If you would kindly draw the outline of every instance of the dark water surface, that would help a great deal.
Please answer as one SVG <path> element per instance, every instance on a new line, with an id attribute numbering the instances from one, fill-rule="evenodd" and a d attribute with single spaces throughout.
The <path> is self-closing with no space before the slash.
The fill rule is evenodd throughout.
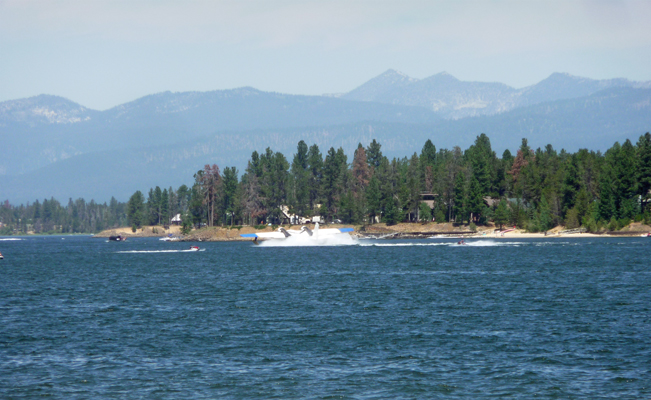
<path id="1" fill-rule="evenodd" d="M 461 247 L 442 240 L 384 241 L 371 246 L 297 247 L 266 248 L 245 243 L 201 243 L 204 252 L 146 252 L 189 248 L 189 244 L 143 239 L 111 244 L 102 239 L 66 236 L 0 240 L 0 251 L 6 258 L 0 262 L 0 399 L 49 397 L 66 399 L 133 398 L 354 398 L 469 398 L 641 399 L 651 397 L 651 242 L 650 238 L 504 240 L 484 241 Z"/>

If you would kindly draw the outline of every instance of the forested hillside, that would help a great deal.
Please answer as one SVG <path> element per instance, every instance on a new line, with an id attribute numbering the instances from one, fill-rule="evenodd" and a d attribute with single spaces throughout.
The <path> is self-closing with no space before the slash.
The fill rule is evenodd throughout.
<path id="1" fill-rule="evenodd" d="M 154 189 L 146 197 L 139 190 L 131 196 L 127 208 L 128 221 L 135 226 L 167 220 L 177 212 L 183 213 L 186 225 L 282 223 L 283 219 L 282 207 L 287 206 L 290 212 L 305 217 L 319 215 L 329 221 L 340 220 L 345 223 L 365 224 L 379 220 L 390 224 L 405 221 L 429 221 L 484 224 L 488 221 L 518 226 L 533 231 L 545 231 L 559 224 L 571 228 L 583 226 L 594 232 L 605 227 L 612 230 L 620 228 L 635 220 L 651 221 L 649 205 L 651 182 L 651 136 L 648 132 L 634 144 L 628 140 L 621 144 L 617 143 L 604 153 L 582 150 L 575 153 L 557 152 L 551 145 L 533 150 L 524 138 L 515 156 L 506 150 L 499 158 L 492 149 L 489 138 L 483 134 L 477 137 L 474 144 L 464 151 L 459 148 L 437 150 L 429 139 L 424 145 L 420 154 L 390 159 L 382 154 L 381 144 L 374 140 L 365 148 L 360 144 L 350 160 L 343 150 L 331 147 L 324 155 L 317 145 L 310 146 L 300 140 L 291 161 L 281 153 L 268 148 L 263 154 L 253 153 L 240 181 L 235 167 L 220 168 L 216 165 L 207 165 L 195 174 L 193 187 L 182 186 L 178 191 Z M 435 199 L 433 209 L 421 200 L 425 196 Z"/>
<path id="2" fill-rule="evenodd" d="M 166 189 L 156 187 L 145 193 L 136 190 L 126 205 L 112 199 L 109 205 L 70 200 L 65 208 L 54 198 L 15 207 L 6 202 L 0 212 L 3 234 L 25 232 L 93 232 L 127 223 L 134 227 L 155 224 L 168 224 L 174 215 L 181 213 L 187 230 L 193 225 L 282 223 L 284 218 L 282 208 L 287 207 L 290 213 L 305 217 L 318 215 L 329 221 L 340 220 L 345 223 L 364 224 L 380 221 L 390 224 L 405 221 L 429 221 L 484 224 L 490 220 L 499 225 L 515 225 L 533 231 L 545 231 L 559 224 L 571 228 L 583 226 L 592 231 L 621 228 L 633 220 L 651 222 L 651 134 L 646 133 L 634 144 L 629 140 L 615 144 L 604 153 L 583 149 L 573 153 L 555 150 L 551 144 L 534 150 L 523 140 L 515 155 L 507 150 L 499 156 L 493 151 L 489 137 L 482 133 L 469 148 L 437 149 L 430 140 L 425 141 L 420 154 L 390 159 L 382 154 L 382 145 L 374 139 L 366 148 L 360 144 L 350 158 L 342 148 L 330 147 L 324 154 L 318 145 L 300 141 L 290 161 L 284 154 L 268 148 L 261 155 L 254 150 L 240 179 L 237 167 L 206 166 L 194 174 L 192 185 Z M 433 209 L 423 202 L 423 198 L 434 199 Z"/>

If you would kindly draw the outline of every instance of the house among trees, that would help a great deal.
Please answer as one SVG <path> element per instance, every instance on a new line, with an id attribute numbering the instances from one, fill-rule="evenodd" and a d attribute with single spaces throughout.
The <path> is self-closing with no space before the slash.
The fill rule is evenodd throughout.
<path id="1" fill-rule="evenodd" d="M 174 225 L 180 225 L 182 224 L 182 220 L 181 215 L 182 214 L 178 213 L 171 219 L 171 224 Z"/>
<path id="2" fill-rule="evenodd" d="M 434 209 L 437 199 L 438 196 L 439 198 L 439 195 L 435 193 L 422 193 L 420 194 L 421 198 L 420 201 L 421 203 L 425 203 L 430 209 Z"/>
<path id="3" fill-rule="evenodd" d="M 286 224 L 299 225 L 308 224 L 314 222 L 321 222 L 321 216 L 313 216 L 312 218 L 301 216 L 291 213 L 287 205 L 281 205 L 280 209 L 282 213 L 281 222 L 282 224 Z"/>

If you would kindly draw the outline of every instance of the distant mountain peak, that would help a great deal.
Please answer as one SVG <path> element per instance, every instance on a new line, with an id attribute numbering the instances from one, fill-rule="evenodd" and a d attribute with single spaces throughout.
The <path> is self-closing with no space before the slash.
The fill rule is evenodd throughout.
<path id="1" fill-rule="evenodd" d="M 443 71 L 443 72 L 438 73 L 427 78 L 423 79 L 423 81 L 443 81 L 456 82 L 460 82 L 460 80 L 447 72 Z"/>
<path id="2" fill-rule="evenodd" d="M 398 77 L 405 78 L 412 81 L 416 81 L 418 79 L 413 78 L 402 72 L 394 69 L 388 69 L 388 70 L 381 74 L 377 77 L 375 78 L 383 77 L 387 77 L 396 76 Z"/>
<path id="3" fill-rule="evenodd" d="M 389 69 L 383 73 L 373 78 L 362 85 L 341 97 L 341 98 L 349 100 L 366 101 L 373 101 L 380 95 L 387 92 L 408 86 L 413 83 L 418 81 L 418 79 L 412 78 L 403 73 L 393 69 Z"/>
<path id="4" fill-rule="evenodd" d="M 32 125 L 39 123 L 52 124 L 69 124 L 84 121 L 90 119 L 90 115 L 93 111 L 63 97 L 44 94 L 16 100 L 5 101 L 0 103 L 0 120 L 31 124 Z"/>

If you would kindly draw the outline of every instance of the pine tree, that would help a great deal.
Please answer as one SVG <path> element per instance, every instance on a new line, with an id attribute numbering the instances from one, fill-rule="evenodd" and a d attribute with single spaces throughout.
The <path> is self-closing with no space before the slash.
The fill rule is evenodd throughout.
<path id="1" fill-rule="evenodd" d="M 612 175 L 612 170 L 609 165 L 605 165 L 602 170 L 600 177 L 600 185 L 598 213 L 601 220 L 604 221 L 610 221 L 610 219 L 616 216 L 617 209 L 616 208 L 615 196 L 613 192 L 612 183 L 613 180 Z"/>
<path id="2" fill-rule="evenodd" d="M 311 209 L 310 206 L 310 175 L 308 167 L 308 146 L 302 139 L 297 146 L 297 152 L 294 156 L 291 167 L 292 201 L 291 200 L 293 211 L 297 214 L 302 216 L 310 214 Z"/>
<path id="3" fill-rule="evenodd" d="M 136 191 L 130 198 L 127 204 L 127 217 L 130 225 L 134 226 L 139 228 L 143 224 L 144 198 L 142 192 Z"/>
<path id="4" fill-rule="evenodd" d="M 160 212 L 159 217 L 159 224 L 167 225 L 169 222 L 169 195 L 167 189 L 164 189 L 161 194 L 159 208 Z"/>
<path id="5" fill-rule="evenodd" d="M 642 213 L 647 209 L 647 205 L 651 196 L 650 189 L 651 191 L 651 135 L 648 131 L 645 135 L 641 135 L 637 143 L 637 152 L 638 166 L 637 171 L 638 189 L 637 193 L 641 196 L 642 202 Z"/>
<path id="6" fill-rule="evenodd" d="M 369 166 L 372 171 L 379 167 L 383 156 L 381 150 L 381 146 L 374 138 L 366 150 L 366 154 Z"/>
<path id="7" fill-rule="evenodd" d="M 503 198 L 499 203 L 495 211 L 494 218 L 494 224 L 499 225 L 499 229 L 502 230 L 503 225 L 508 222 L 508 207 L 506 202 Z"/>
<path id="8" fill-rule="evenodd" d="M 322 195 L 321 188 L 322 190 L 323 168 L 323 157 L 318 146 L 315 144 L 310 147 L 308 154 L 308 162 L 309 176 L 308 180 L 309 184 L 309 204 L 310 210 L 314 210 L 316 208 L 317 204 L 321 202 Z"/>
<path id="9" fill-rule="evenodd" d="M 371 223 L 375 222 L 377 216 L 381 214 L 382 208 L 380 187 L 380 183 L 375 175 L 370 178 L 368 187 L 366 191 L 366 197 L 367 205 Z"/>
<path id="10" fill-rule="evenodd" d="M 461 223 L 465 220 L 468 213 L 466 210 L 466 201 L 467 197 L 465 177 L 462 171 L 457 174 L 454 185 L 454 193 L 453 210 L 455 221 Z"/>
<path id="11" fill-rule="evenodd" d="M 467 205 L 468 203 L 467 212 L 471 212 L 471 217 L 473 222 L 477 222 L 482 223 L 484 212 L 485 205 L 481 186 L 478 180 L 473 177 L 471 181 L 470 188 L 468 195 Z"/>
<path id="12" fill-rule="evenodd" d="M 238 211 L 238 170 L 234 167 L 226 167 L 223 172 L 221 190 L 221 204 L 220 209 L 223 213 L 227 214 L 224 223 L 233 222 L 235 218 L 235 215 Z"/>

